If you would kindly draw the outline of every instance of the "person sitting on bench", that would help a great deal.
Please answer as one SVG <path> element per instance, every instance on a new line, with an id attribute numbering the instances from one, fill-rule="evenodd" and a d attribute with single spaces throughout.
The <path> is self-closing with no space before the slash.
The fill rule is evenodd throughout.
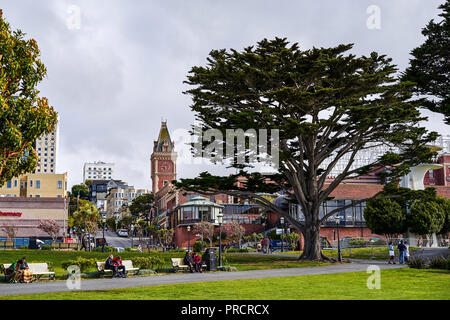
<path id="1" fill-rule="evenodd" d="M 104 267 L 104 270 L 112 270 L 113 272 L 113 278 L 117 273 L 117 269 L 114 265 L 114 257 L 111 253 L 107 259 L 106 259 Z"/>
<path id="2" fill-rule="evenodd" d="M 117 271 L 115 276 L 118 277 L 126 278 L 126 271 L 125 267 L 122 263 L 122 260 L 120 256 L 118 256 L 114 258 L 113 263 L 114 266 Z M 114 278 L 114 275 L 113 276 Z"/>
<path id="3" fill-rule="evenodd" d="M 194 265 L 196 272 L 198 272 L 202 273 L 202 260 L 200 256 L 197 253 L 193 252 L 192 257 L 194 264 Z"/>
<path id="4" fill-rule="evenodd" d="M 193 273 L 194 273 L 194 262 L 192 258 L 189 254 L 189 250 L 188 252 L 187 250 L 184 258 L 184 264 L 188 266 L 189 266 L 190 272 Z"/>
<path id="5" fill-rule="evenodd" d="M 5 271 L 5 272 L 7 279 L 5 279 L 11 283 L 15 283 L 20 282 L 23 276 L 23 270 L 21 270 L 22 260 L 21 258 L 20 260 L 14 261 Z"/>
<path id="6" fill-rule="evenodd" d="M 33 274 L 31 270 L 29 270 L 29 267 L 26 261 L 26 257 L 23 257 L 22 259 L 22 263 L 20 266 L 20 270 L 22 270 L 22 277 L 21 282 L 25 283 L 29 283 L 32 282 L 32 278 Z"/>

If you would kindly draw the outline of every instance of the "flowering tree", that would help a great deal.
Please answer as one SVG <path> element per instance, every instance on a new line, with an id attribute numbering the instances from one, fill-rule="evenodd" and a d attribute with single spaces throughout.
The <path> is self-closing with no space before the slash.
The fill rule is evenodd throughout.
<path id="1" fill-rule="evenodd" d="M 225 224 L 224 226 L 224 230 L 225 228 L 227 234 L 229 238 L 235 240 L 239 242 L 239 247 L 241 247 L 241 241 L 243 237 L 245 234 L 245 229 L 236 221 L 231 222 L 233 223 Z"/>
<path id="2" fill-rule="evenodd" d="M 1 229 L 2 231 L 6 233 L 7 239 L 8 241 L 12 241 L 16 236 L 18 228 L 12 225 L 3 225 Z"/>
<path id="3" fill-rule="evenodd" d="M 196 234 L 201 234 L 203 238 L 207 238 L 209 240 L 210 246 L 211 248 L 214 234 L 214 225 L 211 223 L 207 221 L 203 221 L 201 222 L 196 224 L 193 228 L 193 232 Z"/>
<path id="4" fill-rule="evenodd" d="M 39 220 L 39 223 L 38 228 L 49 235 L 52 238 L 53 242 L 56 242 L 56 238 L 57 239 L 60 232 L 60 227 L 58 223 L 54 220 Z"/>

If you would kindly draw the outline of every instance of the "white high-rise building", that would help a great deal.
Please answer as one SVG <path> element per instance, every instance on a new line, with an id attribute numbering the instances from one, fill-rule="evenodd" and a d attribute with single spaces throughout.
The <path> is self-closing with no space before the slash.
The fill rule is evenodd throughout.
<path id="1" fill-rule="evenodd" d="M 107 163 L 99 161 L 91 163 L 84 163 L 83 181 L 90 180 L 109 180 L 114 178 L 114 163 Z"/>

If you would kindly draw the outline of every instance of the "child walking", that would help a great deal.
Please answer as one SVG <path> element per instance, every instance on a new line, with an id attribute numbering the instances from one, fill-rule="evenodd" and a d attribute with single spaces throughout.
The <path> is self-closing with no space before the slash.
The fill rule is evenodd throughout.
<path id="1" fill-rule="evenodd" d="M 389 243 L 389 254 L 390 258 L 388 264 L 391 264 L 391 261 L 394 265 L 395 263 L 394 259 L 395 257 L 393 242 L 391 240 Z"/>

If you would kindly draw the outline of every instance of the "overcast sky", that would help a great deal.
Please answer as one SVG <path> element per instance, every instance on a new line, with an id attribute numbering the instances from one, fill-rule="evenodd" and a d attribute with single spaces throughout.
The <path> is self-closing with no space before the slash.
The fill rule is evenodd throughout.
<path id="1" fill-rule="evenodd" d="M 67 1 L 63 0 L 1 0 L 0 7 L 12 27 L 21 29 L 38 42 L 44 62 L 48 70 L 48 76 L 40 86 L 42 95 L 47 97 L 60 116 L 59 133 L 58 172 L 69 172 L 69 186 L 82 182 L 82 169 L 85 162 L 98 160 L 116 163 L 116 177 L 136 187 L 151 189 L 150 170 L 150 155 L 160 127 L 161 119 L 166 119 L 173 138 L 178 142 L 177 133 L 189 128 L 195 116 L 189 110 L 190 98 L 182 93 L 186 88 L 183 83 L 190 68 L 195 65 L 203 65 L 210 50 L 222 48 L 242 49 L 264 38 L 287 37 L 290 42 L 297 42 L 304 48 L 334 46 L 341 43 L 355 43 L 353 53 L 366 55 L 373 51 L 389 55 L 402 71 L 408 65 L 411 49 L 423 43 L 422 29 L 432 18 L 438 18 L 438 6 L 445 0 L 347 0 L 284 1 L 242 0 L 213 1 L 149 0 L 118 1 L 108 0 Z M 178 165 L 178 177 L 192 177 L 198 173 L 212 168 L 179 160 Z M 443 133 L 449 133 L 440 115 L 428 113 L 429 119 L 428 127 Z M 373 17 L 376 12 L 367 9 L 372 5 L 380 9 L 379 30 Z"/>

